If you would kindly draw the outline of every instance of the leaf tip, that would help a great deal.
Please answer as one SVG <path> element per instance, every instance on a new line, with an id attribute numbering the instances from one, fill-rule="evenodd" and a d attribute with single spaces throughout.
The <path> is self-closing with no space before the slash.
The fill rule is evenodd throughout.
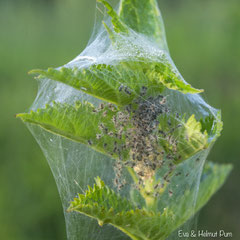
<path id="1" fill-rule="evenodd" d="M 204 89 L 197 89 L 198 93 L 203 93 L 204 91 Z"/>
<path id="2" fill-rule="evenodd" d="M 38 74 L 42 72 L 42 70 L 38 69 L 34 69 L 29 71 L 28 72 L 29 75 Z"/>
<path id="3" fill-rule="evenodd" d="M 23 113 L 19 113 L 14 115 L 16 119 L 17 118 L 21 118 L 22 119 L 23 118 L 25 114 Z"/>
<path id="4" fill-rule="evenodd" d="M 96 185 L 100 188 L 102 188 L 106 185 L 104 183 L 99 176 L 95 178 Z"/>
<path id="5" fill-rule="evenodd" d="M 100 225 L 102 227 L 104 223 L 102 220 L 98 220 L 99 227 Z"/>

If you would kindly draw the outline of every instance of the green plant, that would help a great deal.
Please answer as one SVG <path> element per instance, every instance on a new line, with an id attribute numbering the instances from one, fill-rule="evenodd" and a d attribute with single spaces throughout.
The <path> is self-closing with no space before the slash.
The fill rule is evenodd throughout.
<path id="1" fill-rule="evenodd" d="M 115 173 L 114 190 L 107 186 L 99 177 L 95 176 L 95 185 L 73 200 L 67 212 L 75 211 L 97 220 L 100 226 L 107 224 L 111 224 L 133 239 L 165 239 L 194 215 L 222 185 L 231 169 L 231 165 L 221 165 L 210 163 L 204 164 L 208 153 L 222 130 L 221 114 L 203 101 L 198 94 L 203 92 L 186 83 L 173 64 L 168 52 L 163 25 L 156 1 L 144 0 L 142 6 L 131 0 L 121 0 L 118 13 L 105 0 L 99 0 L 107 10 L 111 20 L 110 24 L 102 23 L 105 27 L 109 43 L 101 53 L 101 57 L 83 56 L 78 58 L 86 62 L 80 63 L 76 60 L 74 64 L 55 69 L 51 67 L 47 70 L 34 70 L 30 72 L 38 75 L 39 82 L 49 78 L 58 83 L 62 83 L 76 89 L 83 96 L 90 96 L 101 101 L 98 107 L 95 100 L 79 100 L 74 103 L 66 101 L 53 101 L 42 108 L 17 115 L 25 122 L 36 125 L 51 133 L 82 144 L 115 160 L 113 169 Z M 126 189 L 129 182 L 131 185 L 126 194 L 121 194 L 122 189 Z"/>

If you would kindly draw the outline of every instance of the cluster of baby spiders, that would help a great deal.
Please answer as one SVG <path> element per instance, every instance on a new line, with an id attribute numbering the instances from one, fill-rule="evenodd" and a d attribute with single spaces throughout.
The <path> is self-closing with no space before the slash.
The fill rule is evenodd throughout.
<path id="1" fill-rule="evenodd" d="M 156 172 L 156 169 L 160 169 L 164 164 L 168 169 L 163 177 L 163 181 L 154 185 L 154 190 L 159 193 L 159 189 L 164 187 L 164 183 L 169 183 L 175 167 L 174 161 L 176 158 L 178 140 L 172 135 L 176 129 L 181 127 L 181 123 L 177 126 L 173 126 L 170 117 L 168 120 L 168 126 L 170 130 L 166 132 L 162 129 L 159 129 L 159 116 L 165 114 L 170 114 L 170 110 L 167 105 L 167 96 L 160 95 L 153 97 L 147 97 L 147 87 L 143 86 L 140 91 L 140 95 L 133 103 L 128 105 L 121 111 L 116 111 L 116 107 L 112 104 L 105 104 L 101 103 L 99 107 L 92 112 L 102 112 L 102 116 L 106 117 L 109 110 L 115 113 L 111 119 L 114 127 L 114 131 L 110 131 L 103 123 L 99 123 L 99 129 L 101 133 L 96 135 L 96 139 L 99 140 L 104 136 L 108 136 L 112 138 L 113 145 L 111 146 L 110 155 L 117 155 L 119 160 L 115 164 L 114 168 L 115 176 L 114 183 L 119 190 L 126 184 L 126 180 L 122 177 L 123 165 L 132 168 L 137 175 L 139 180 L 136 186 L 138 188 L 143 185 L 148 179 L 152 179 Z M 171 147 L 172 151 L 166 155 L 164 148 L 159 143 L 161 138 L 162 139 L 166 140 Z M 129 161 L 123 161 L 123 151 L 128 151 L 129 157 Z M 121 86 L 119 91 L 124 91 L 128 94 L 132 94 L 128 88 Z M 102 147 L 109 149 L 108 143 L 104 143 Z M 176 118 L 179 118 L 179 114 L 176 112 Z M 180 176 L 182 174 L 177 172 L 176 176 Z M 124 140 L 124 144 L 120 141 L 117 140 Z M 171 189 L 170 191 L 169 195 L 172 195 Z M 179 154 L 178 159 L 182 158 Z"/>

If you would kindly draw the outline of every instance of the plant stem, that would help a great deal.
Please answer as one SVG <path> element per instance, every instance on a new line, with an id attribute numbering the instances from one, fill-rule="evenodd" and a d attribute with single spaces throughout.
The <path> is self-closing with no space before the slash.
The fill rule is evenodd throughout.
<path id="1" fill-rule="evenodd" d="M 146 204 L 146 209 L 149 210 L 153 211 L 157 210 L 157 198 L 152 195 L 152 194 L 154 190 L 154 180 L 153 178 L 151 182 L 150 180 L 146 182 L 144 187 L 140 186 L 139 187 L 139 191 L 141 195 L 144 199 Z M 135 183 L 136 184 L 138 184 L 138 179 L 136 175 L 136 174 L 132 168 L 128 167 L 127 168 L 131 176 Z"/>

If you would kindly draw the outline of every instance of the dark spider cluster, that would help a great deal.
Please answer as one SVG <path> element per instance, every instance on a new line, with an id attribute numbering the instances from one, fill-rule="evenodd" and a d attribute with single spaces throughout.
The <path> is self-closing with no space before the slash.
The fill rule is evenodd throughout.
<path id="1" fill-rule="evenodd" d="M 159 95 L 155 97 L 146 97 L 147 87 L 143 86 L 140 92 L 140 96 L 133 103 L 128 105 L 122 110 L 113 115 L 112 120 L 115 130 L 110 132 L 101 122 L 99 125 L 99 129 L 101 130 L 101 134 L 97 134 L 96 139 L 100 139 L 103 135 L 107 135 L 115 139 L 112 151 L 110 155 L 117 154 L 119 160 L 115 162 L 114 170 L 116 178 L 114 179 L 114 183 L 119 190 L 127 183 L 122 177 L 122 170 L 124 165 L 133 169 L 138 176 L 139 181 L 137 185 L 143 185 L 145 181 L 152 178 L 157 170 L 167 163 L 169 171 L 164 175 L 163 180 L 168 183 L 170 182 L 170 178 L 175 168 L 174 159 L 177 152 L 177 141 L 172 134 L 176 128 L 182 127 L 180 123 L 177 127 L 171 127 L 172 123 L 168 119 L 168 124 L 171 129 L 169 132 L 164 132 L 163 130 L 159 130 L 159 123 L 158 119 L 161 114 L 169 114 L 170 110 L 167 106 L 167 96 Z M 107 115 L 106 107 L 115 113 L 116 109 L 112 104 L 105 105 L 100 103 L 99 109 L 93 110 L 96 112 L 103 111 L 103 117 Z M 172 148 L 172 153 L 166 154 L 163 147 L 159 143 L 160 138 L 166 139 Z M 122 154 L 124 150 L 129 150 L 130 160 L 124 162 Z M 164 187 L 164 183 L 154 185 L 154 189 L 157 190 Z M 118 91 L 124 91 L 127 93 L 131 92 L 123 86 L 121 86 Z M 125 144 L 119 143 L 117 139 L 124 140 Z M 107 148 L 107 143 L 104 143 L 104 147 Z M 182 173 L 177 173 L 176 176 L 178 176 Z M 175 117 L 179 117 L 178 112 Z"/>

